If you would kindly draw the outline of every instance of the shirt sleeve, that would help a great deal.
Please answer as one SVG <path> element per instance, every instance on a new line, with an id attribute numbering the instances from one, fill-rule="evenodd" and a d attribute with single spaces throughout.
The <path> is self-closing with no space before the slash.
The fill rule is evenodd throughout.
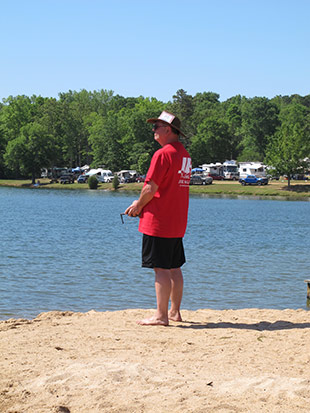
<path id="1" fill-rule="evenodd" d="M 147 173 L 145 182 L 154 181 L 157 186 L 160 186 L 161 183 L 167 173 L 167 172 L 169 168 L 169 163 L 167 158 L 164 153 L 163 154 L 160 150 L 156 152 L 155 153 L 151 161 L 150 167 Z"/>

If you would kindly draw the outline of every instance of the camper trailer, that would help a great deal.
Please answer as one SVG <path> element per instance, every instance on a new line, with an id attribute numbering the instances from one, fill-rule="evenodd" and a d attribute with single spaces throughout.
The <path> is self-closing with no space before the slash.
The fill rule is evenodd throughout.
<path id="1" fill-rule="evenodd" d="M 260 162 L 240 162 L 239 165 L 239 176 L 240 178 L 244 178 L 248 175 L 254 175 L 257 177 L 266 177 L 266 167 Z"/>
<path id="2" fill-rule="evenodd" d="M 223 169 L 223 165 L 220 163 L 211 163 L 209 164 L 204 164 L 200 166 L 205 172 L 206 175 L 213 177 L 213 179 L 224 179 Z"/>

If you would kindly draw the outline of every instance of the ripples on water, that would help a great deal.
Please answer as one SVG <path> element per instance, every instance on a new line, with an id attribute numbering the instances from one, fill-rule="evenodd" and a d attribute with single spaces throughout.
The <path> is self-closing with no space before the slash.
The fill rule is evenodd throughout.
<path id="1" fill-rule="evenodd" d="M 153 270 L 141 269 L 141 235 L 137 229 L 139 220 L 125 217 L 123 226 L 119 214 L 136 198 L 136 194 L 117 194 L 99 191 L 61 191 L 0 188 L 0 224 L 1 242 L 0 281 L 0 319 L 12 317 L 33 317 L 43 311 L 56 310 L 87 311 L 91 309 L 101 310 L 112 310 L 130 308 L 155 308 Z M 309 278 L 309 244 L 307 234 L 310 221 L 309 216 L 310 203 L 267 200 L 251 200 L 208 198 L 195 196 L 190 199 L 189 221 L 188 228 L 184 241 L 187 261 L 183 268 L 185 283 L 183 307 L 188 309 L 209 308 L 219 309 L 252 307 L 263 308 L 306 308 L 306 286 L 303 279 Z"/>

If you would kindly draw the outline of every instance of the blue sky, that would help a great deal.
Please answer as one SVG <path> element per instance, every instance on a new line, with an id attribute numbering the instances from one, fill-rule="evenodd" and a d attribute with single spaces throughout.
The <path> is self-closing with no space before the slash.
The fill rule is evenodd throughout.
<path id="1" fill-rule="evenodd" d="M 92 0 L 0 0 L 0 99 L 21 94 L 57 97 L 60 92 L 85 89 L 90 90 L 107 89 L 126 97 L 135 96 L 154 97 L 165 102 L 169 101 L 178 89 L 183 89 L 190 94 L 207 91 L 218 93 L 222 101 L 239 94 L 249 97 L 264 96 L 271 98 L 277 95 L 310 94 L 310 0 Z"/>

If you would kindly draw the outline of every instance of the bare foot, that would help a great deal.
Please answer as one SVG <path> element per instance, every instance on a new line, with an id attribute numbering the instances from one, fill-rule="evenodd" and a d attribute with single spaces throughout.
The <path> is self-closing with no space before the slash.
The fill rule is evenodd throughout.
<path id="1" fill-rule="evenodd" d="M 182 320 L 182 319 L 181 315 L 179 311 L 174 313 L 170 311 L 168 315 L 169 319 L 170 320 L 178 322 L 181 322 Z"/>
<path id="2" fill-rule="evenodd" d="M 137 321 L 138 324 L 141 325 L 157 325 L 168 326 L 169 322 L 164 320 L 158 319 L 154 316 L 152 317 Z"/>

